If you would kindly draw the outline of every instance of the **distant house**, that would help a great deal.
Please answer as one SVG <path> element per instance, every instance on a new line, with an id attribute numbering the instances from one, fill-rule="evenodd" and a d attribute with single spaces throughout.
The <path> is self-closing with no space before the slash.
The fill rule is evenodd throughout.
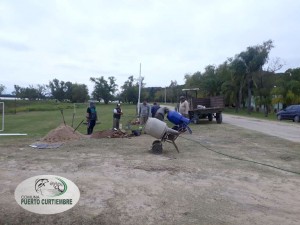
<path id="1" fill-rule="evenodd" d="M 15 95 L 7 94 L 3 94 L 1 95 L 0 96 L 0 100 L 18 100 L 21 98 L 16 98 L 16 96 Z"/>

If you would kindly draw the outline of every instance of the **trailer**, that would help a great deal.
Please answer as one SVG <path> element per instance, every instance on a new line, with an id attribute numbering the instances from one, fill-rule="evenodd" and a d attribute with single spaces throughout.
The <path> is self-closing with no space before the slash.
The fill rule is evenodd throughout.
<path id="1" fill-rule="evenodd" d="M 189 117 L 192 122 L 198 124 L 201 118 L 202 119 L 208 119 L 208 121 L 212 121 L 215 117 L 217 123 L 220 124 L 222 123 L 222 112 L 224 108 L 224 100 L 223 96 L 214 96 L 203 98 L 199 98 L 197 97 L 197 93 L 199 90 L 199 88 L 194 88 L 192 89 L 182 89 L 183 92 L 185 92 L 186 98 L 189 103 Z M 187 94 L 190 92 L 195 92 L 195 98 L 193 95 Z"/>

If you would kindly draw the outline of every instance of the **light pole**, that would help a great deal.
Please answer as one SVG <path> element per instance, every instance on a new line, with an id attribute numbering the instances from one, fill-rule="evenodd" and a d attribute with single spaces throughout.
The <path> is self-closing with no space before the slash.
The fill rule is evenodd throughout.
<path id="1" fill-rule="evenodd" d="M 277 94 L 277 87 L 278 86 L 274 85 L 276 95 L 275 93 L 275 97 L 277 102 L 277 113 L 279 110 L 279 100 Z"/>
<path id="2" fill-rule="evenodd" d="M 142 78 L 141 75 L 141 62 L 140 65 L 139 78 L 137 80 L 139 84 L 138 100 L 137 110 L 137 114 L 139 115 L 140 101 L 141 87 Z"/>
<path id="3" fill-rule="evenodd" d="M 166 103 L 166 89 L 167 87 L 165 85 L 165 105 Z"/>

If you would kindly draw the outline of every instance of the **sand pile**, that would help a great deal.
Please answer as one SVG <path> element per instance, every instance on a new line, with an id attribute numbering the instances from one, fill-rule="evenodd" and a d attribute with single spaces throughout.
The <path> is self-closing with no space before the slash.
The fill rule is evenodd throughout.
<path id="1" fill-rule="evenodd" d="M 121 138 L 128 137 L 131 136 L 126 133 L 127 132 L 122 132 L 121 130 L 106 130 L 102 131 L 94 132 L 91 136 L 91 138 Z"/>
<path id="2" fill-rule="evenodd" d="M 85 136 L 76 131 L 74 133 L 74 128 L 71 127 L 63 124 L 61 125 L 55 129 L 51 130 L 46 136 L 41 139 L 42 142 L 53 143 L 59 142 L 63 142 L 75 140 L 78 140 L 84 137 Z"/>

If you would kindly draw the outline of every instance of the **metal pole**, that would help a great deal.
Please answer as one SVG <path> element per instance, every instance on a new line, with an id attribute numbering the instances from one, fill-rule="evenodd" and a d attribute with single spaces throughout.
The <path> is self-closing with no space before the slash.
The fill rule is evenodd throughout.
<path id="1" fill-rule="evenodd" d="M 1 102 L 0 103 L 2 103 L 2 129 L 0 131 L 4 131 L 4 118 L 5 114 L 4 109 L 4 102 Z"/>
<path id="2" fill-rule="evenodd" d="M 64 118 L 63 109 L 61 109 L 60 112 L 61 112 L 64 124 L 66 127 L 66 123 Z"/>
<path id="3" fill-rule="evenodd" d="M 165 87 L 165 104 L 166 102 L 166 85 Z"/>
<path id="4" fill-rule="evenodd" d="M 138 78 L 139 83 L 139 87 L 138 100 L 138 107 L 137 105 L 138 110 L 137 111 L 139 116 L 140 101 L 141 87 L 141 83 L 142 79 L 141 74 L 141 62 L 140 64 L 139 79 Z"/>
<path id="5" fill-rule="evenodd" d="M 75 106 L 75 102 L 74 105 L 73 113 L 72 122 L 72 127 L 73 129 L 73 124 L 76 111 Z"/>

